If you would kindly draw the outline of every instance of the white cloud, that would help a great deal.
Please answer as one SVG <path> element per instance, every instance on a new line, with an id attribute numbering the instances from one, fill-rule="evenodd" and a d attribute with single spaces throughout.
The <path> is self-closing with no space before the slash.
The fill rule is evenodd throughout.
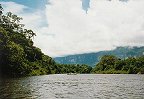
<path id="1" fill-rule="evenodd" d="M 24 10 L 25 9 L 27 9 L 27 7 L 23 5 L 18 4 L 14 2 L 0 2 L 0 5 L 1 3 L 4 8 L 5 12 L 12 12 L 16 14 L 22 13 Z"/>
<path id="2" fill-rule="evenodd" d="M 85 12 L 82 8 L 81 5 L 81 0 L 49 0 L 50 4 L 46 5 L 45 13 L 41 13 L 40 9 L 33 13 L 21 13 L 21 14 L 24 18 L 24 22 L 27 26 L 28 28 L 32 28 L 33 30 L 37 32 L 37 36 L 34 41 L 35 41 L 35 45 L 36 45 L 41 48 L 44 53 L 53 57 L 56 56 L 66 55 L 80 53 L 91 52 L 95 52 L 101 50 L 108 50 L 114 48 L 114 46 L 135 46 L 135 45 L 139 46 L 144 45 L 144 39 L 143 41 L 144 35 L 144 1 L 142 0 L 129 0 L 129 2 L 120 2 L 117 0 L 113 0 L 110 2 L 107 0 L 91 0 L 89 9 L 88 14 L 85 14 Z M 43 19 L 47 24 L 48 22 L 48 26 L 39 27 L 43 24 Z M 46 19 L 44 19 L 44 15 L 47 15 Z"/>
<path id="3" fill-rule="evenodd" d="M 129 45 L 131 46 L 140 45 L 144 45 L 143 40 L 142 40 L 144 36 L 143 26 L 144 22 L 144 10 L 144 1 L 142 0 L 131 0 L 128 2 L 120 2 L 117 0 L 113 0 L 110 2 L 106 0 L 91 0 L 90 5 L 91 6 L 87 14 L 82 10 L 81 5 L 81 0 L 58 0 L 50 0 L 51 4 L 52 5 L 47 5 L 47 7 L 46 12 L 49 25 L 48 32 L 49 33 L 51 33 L 55 35 L 55 37 L 47 37 L 47 40 L 43 41 L 47 43 L 47 53 L 53 55 L 51 56 L 65 55 L 79 53 L 89 52 L 93 52 L 101 50 L 106 50 L 111 49 L 115 46 L 125 46 Z"/>

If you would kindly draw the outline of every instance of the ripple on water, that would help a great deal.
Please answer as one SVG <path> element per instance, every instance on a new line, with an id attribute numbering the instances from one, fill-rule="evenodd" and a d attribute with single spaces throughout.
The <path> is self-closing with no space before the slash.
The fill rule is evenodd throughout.
<path id="1" fill-rule="evenodd" d="M 61 74 L 63 75 L 53 75 L 37 76 L 25 78 L 13 79 L 5 79 L 0 81 L 0 99 L 12 98 L 35 99 L 101 99 L 105 98 L 120 99 L 126 98 L 133 99 L 143 99 L 144 97 L 144 75 L 107 75 L 97 74 L 99 75 L 94 74 L 68 75 Z"/>

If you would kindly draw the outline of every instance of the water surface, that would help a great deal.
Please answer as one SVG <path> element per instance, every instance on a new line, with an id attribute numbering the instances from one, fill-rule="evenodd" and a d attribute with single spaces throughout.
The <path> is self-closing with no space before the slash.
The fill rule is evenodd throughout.
<path id="1" fill-rule="evenodd" d="M 19 78 L 0 79 L 0 99 L 16 99 L 14 98 L 21 99 L 144 99 L 144 75 L 130 75 L 124 74 L 126 75 L 120 74 L 119 75 L 113 74 L 84 74 L 72 75 L 60 74 L 57 74 L 53 75 L 35 76 L 31 77 Z"/>

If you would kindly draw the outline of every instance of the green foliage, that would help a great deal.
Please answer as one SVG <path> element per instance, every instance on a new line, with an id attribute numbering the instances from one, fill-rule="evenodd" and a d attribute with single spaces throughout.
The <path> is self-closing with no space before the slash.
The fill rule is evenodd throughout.
<path id="1" fill-rule="evenodd" d="M 84 64 L 83 65 L 75 64 L 59 64 L 55 65 L 58 67 L 56 69 L 57 73 L 63 73 L 61 74 L 66 73 L 81 73 L 79 74 L 86 73 L 90 73 L 92 69 L 93 68 L 89 66 Z"/>
<path id="2" fill-rule="evenodd" d="M 108 70 L 114 68 L 114 64 L 115 64 L 117 60 L 118 62 L 118 58 L 114 56 L 110 55 L 106 55 L 102 57 L 99 63 L 98 63 L 96 67 L 97 67 L 96 70 L 102 70 L 100 71 Z"/>
<path id="3" fill-rule="evenodd" d="M 138 73 L 143 74 L 144 72 L 143 73 L 144 68 L 143 70 L 144 66 L 144 56 L 138 57 L 134 58 L 136 57 L 131 57 L 121 60 L 123 59 L 118 59 L 117 57 L 110 55 L 107 55 L 103 56 L 98 64 L 93 68 L 92 72 L 95 73 L 103 73 L 110 74 L 108 73 L 112 74 L 115 73 L 113 74 L 117 73 L 116 74 L 122 73 L 126 74 L 124 73 L 132 74 L 136 74 Z"/>
<path id="4" fill-rule="evenodd" d="M 48 67 L 56 63 L 50 57 L 43 54 L 40 49 L 34 46 L 33 45 L 32 37 L 36 36 L 34 32 L 31 30 L 24 29 L 24 25 L 22 24 L 20 24 L 20 20 L 22 20 L 22 18 L 17 16 L 18 15 L 13 14 L 10 12 L 8 12 L 5 16 L 3 13 L 3 9 L 1 5 L 0 3 L 0 73 L 1 71 L 2 75 L 13 76 L 19 76 L 36 75 L 47 74 L 48 70 L 47 69 Z"/>

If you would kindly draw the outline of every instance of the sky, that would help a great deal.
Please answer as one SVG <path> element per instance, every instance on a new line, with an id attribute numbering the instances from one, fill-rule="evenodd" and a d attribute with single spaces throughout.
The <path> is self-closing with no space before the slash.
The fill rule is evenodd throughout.
<path id="1" fill-rule="evenodd" d="M 144 7 L 144 0 L 0 0 L 0 4 L 4 7 L 5 12 L 10 11 L 18 15 L 19 16 L 23 17 L 22 23 L 25 23 L 25 28 L 32 29 L 38 35 L 34 39 L 34 45 L 40 48 L 46 54 L 52 57 L 56 57 L 75 54 L 87 53 L 113 49 L 118 46 L 144 46 Z"/>

